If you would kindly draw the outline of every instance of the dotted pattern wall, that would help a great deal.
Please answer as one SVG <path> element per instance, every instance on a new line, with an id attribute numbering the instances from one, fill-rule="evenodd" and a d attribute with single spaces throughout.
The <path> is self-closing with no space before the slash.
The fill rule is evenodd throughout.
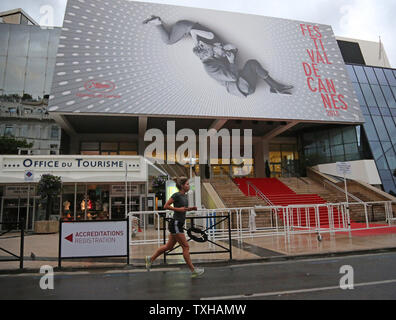
<path id="1" fill-rule="evenodd" d="M 122 0 L 69 0 L 59 45 L 49 110 L 53 112 L 72 113 L 98 113 L 176 116 L 255 118 L 317 121 L 364 122 L 356 96 L 347 74 L 341 54 L 330 26 L 316 24 L 320 29 L 330 65 L 319 65 L 321 77 L 333 79 L 338 94 L 343 94 L 349 107 L 347 111 L 340 111 L 340 116 L 328 117 L 320 94 L 311 92 L 308 88 L 302 62 L 311 62 L 305 49 L 314 49 L 314 42 L 308 37 L 302 36 L 299 21 L 281 19 L 250 15 Z M 201 62 L 193 52 L 193 41 L 188 37 L 173 45 L 165 45 L 155 27 L 141 22 L 152 15 L 158 15 L 168 27 L 180 20 L 190 20 L 206 26 L 220 37 L 238 48 L 237 62 L 240 68 L 250 59 L 257 59 L 274 79 L 284 84 L 293 85 L 292 96 L 271 93 L 267 84 L 260 79 L 255 93 L 246 98 L 234 96 L 206 73 Z M 90 81 L 103 86 L 95 91 L 88 90 Z"/>

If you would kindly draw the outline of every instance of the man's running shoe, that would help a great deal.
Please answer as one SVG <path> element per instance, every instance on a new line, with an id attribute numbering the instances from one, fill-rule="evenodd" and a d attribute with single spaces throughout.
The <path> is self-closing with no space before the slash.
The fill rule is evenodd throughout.
<path id="1" fill-rule="evenodd" d="M 204 268 L 195 268 L 193 272 L 191 273 L 191 277 L 194 278 L 201 276 L 204 272 Z"/>
<path id="2" fill-rule="evenodd" d="M 151 258 L 150 256 L 146 256 L 145 259 L 145 266 L 147 271 L 150 271 L 150 269 L 152 265 Z"/>

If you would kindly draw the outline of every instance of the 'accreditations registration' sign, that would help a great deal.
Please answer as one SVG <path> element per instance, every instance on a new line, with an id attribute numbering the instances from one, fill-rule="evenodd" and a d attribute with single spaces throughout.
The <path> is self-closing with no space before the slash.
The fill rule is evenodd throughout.
<path id="1" fill-rule="evenodd" d="M 60 245 L 60 258 L 87 257 L 123 256 L 128 255 L 127 246 L 128 236 L 127 221 L 97 221 L 95 222 L 62 222 Z"/>

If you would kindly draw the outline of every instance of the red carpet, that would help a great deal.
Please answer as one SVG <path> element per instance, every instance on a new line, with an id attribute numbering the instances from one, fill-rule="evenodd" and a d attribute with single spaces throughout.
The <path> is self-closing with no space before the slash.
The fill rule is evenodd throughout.
<path id="1" fill-rule="evenodd" d="M 297 194 L 278 179 L 274 178 L 235 178 L 234 181 L 245 195 L 250 196 L 256 196 L 255 190 L 251 187 L 248 186 L 248 183 L 252 184 L 259 190 L 276 206 L 301 205 L 323 204 L 327 202 L 317 194 Z M 321 207 L 319 210 L 320 225 L 328 225 L 329 223 L 327 208 Z M 313 208 L 310 208 L 308 218 L 310 222 L 310 226 L 315 226 L 315 212 Z M 334 209 L 334 223 L 336 227 L 340 222 L 338 216 L 338 210 Z M 301 226 L 308 226 L 305 213 L 300 215 L 301 222 Z M 297 220 L 297 212 L 296 208 L 293 212 L 294 225 L 298 225 Z M 283 218 L 282 213 L 279 217 Z"/>
<path id="2" fill-rule="evenodd" d="M 390 227 L 386 224 L 369 224 L 370 229 L 371 228 L 378 228 L 378 229 L 359 230 L 353 231 L 353 229 L 357 229 L 366 228 L 366 223 L 357 223 L 353 222 L 355 223 L 351 223 L 351 227 L 352 231 L 351 232 L 353 236 L 371 236 L 389 234 L 396 234 L 396 226 L 394 227 Z M 348 234 L 348 232 L 338 232 L 336 233 L 344 234 Z M 385 227 L 383 228 L 379 228 L 377 227 Z"/>

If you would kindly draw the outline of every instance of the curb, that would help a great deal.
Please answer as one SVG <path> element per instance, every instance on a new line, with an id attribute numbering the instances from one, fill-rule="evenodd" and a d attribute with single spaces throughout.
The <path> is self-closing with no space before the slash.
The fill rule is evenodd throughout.
<path id="1" fill-rule="evenodd" d="M 219 267 L 226 266 L 250 264 L 255 263 L 271 262 L 294 261 L 305 260 L 315 258 L 340 257 L 346 256 L 359 255 L 383 253 L 396 252 L 396 247 L 387 247 L 385 248 L 367 249 L 361 250 L 337 252 L 333 252 L 309 254 L 295 255 L 273 256 L 254 259 L 244 260 L 219 261 L 209 262 L 195 263 L 195 265 L 200 266 L 212 267 L 215 266 Z M 88 272 L 95 272 L 117 270 L 138 270 L 145 269 L 145 265 L 141 264 L 135 265 L 131 264 L 123 267 L 119 266 L 77 267 L 62 267 L 60 270 L 58 267 L 54 267 L 54 272 L 79 272 L 83 271 Z M 0 270 L 0 275 L 29 274 L 36 274 L 40 273 L 40 269 L 35 269 L 25 268 L 23 269 L 6 269 Z M 152 269 L 168 267 L 177 267 L 184 266 L 184 264 L 166 264 L 162 263 L 152 266 Z"/>

